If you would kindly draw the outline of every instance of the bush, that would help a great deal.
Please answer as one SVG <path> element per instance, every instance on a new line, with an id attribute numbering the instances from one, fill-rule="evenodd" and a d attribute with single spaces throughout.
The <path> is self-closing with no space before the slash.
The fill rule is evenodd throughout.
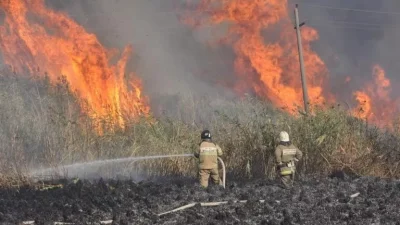
<path id="1" fill-rule="evenodd" d="M 112 124 L 105 118 L 98 120 L 90 119 L 82 110 L 79 98 L 70 92 L 65 79 L 60 79 L 59 85 L 51 85 L 47 79 L 11 75 L 3 72 L 0 78 L 0 120 L 0 179 L 7 182 L 20 183 L 25 182 L 28 172 L 43 167 L 54 167 L 80 162 L 127 157 L 191 153 L 198 148 L 200 132 L 204 129 L 211 129 L 215 141 L 221 146 L 224 152 L 223 158 L 230 177 L 275 177 L 274 150 L 279 132 L 283 130 L 289 132 L 291 139 L 304 153 L 304 158 L 298 165 L 299 175 L 314 173 L 325 175 L 334 170 L 348 170 L 360 175 L 368 175 L 384 177 L 399 177 L 400 171 L 397 151 L 400 142 L 398 132 L 389 132 L 366 126 L 365 122 L 350 116 L 347 112 L 338 105 L 323 108 L 313 107 L 313 116 L 292 116 L 273 107 L 264 100 L 247 96 L 239 100 L 228 100 L 220 97 L 181 95 L 157 97 L 151 98 L 158 107 L 153 107 L 153 118 L 139 118 L 134 121 L 128 121 L 125 129 L 110 129 L 106 126 L 103 134 L 99 135 L 93 127 L 97 124 Z M 120 163 L 124 174 L 145 173 L 152 175 L 176 175 L 195 176 L 197 171 L 195 158 L 183 158 L 150 159 L 142 161 Z M 102 170 L 102 175 L 116 176 L 109 165 Z M 80 173 L 89 170 L 89 166 L 85 166 Z"/>

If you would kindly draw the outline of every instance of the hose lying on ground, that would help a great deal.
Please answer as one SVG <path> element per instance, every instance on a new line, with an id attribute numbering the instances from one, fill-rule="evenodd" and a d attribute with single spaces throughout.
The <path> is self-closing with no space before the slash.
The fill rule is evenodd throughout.
<path id="1" fill-rule="evenodd" d="M 186 209 L 196 206 L 198 204 L 200 204 L 200 206 L 205 206 L 203 207 L 210 206 L 216 206 L 229 203 L 229 201 L 222 201 L 220 202 L 215 202 L 197 203 L 193 203 L 182 206 L 173 210 L 158 214 L 158 216 L 160 216 L 183 210 Z M 100 221 L 100 224 L 110 224 L 114 221 L 112 220 L 108 220 L 104 221 Z M 361 194 L 358 192 L 349 196 L 352 199 L 357 197 Z M 233 203 L 247 203 L 248 200 L 239 200 L 237 201 L 233 201 Z M 74 223 L 58 222 L 53 223 L 55 224 L 64 225 L 68 224 L 72 224 Z M 35 221 L 24 221 L 23 224 L 35 224 Z M 257 200 L 261 203 L 263 203 L 266 201 L 264 200 Z M 278 201 L 277 201 L 278 203 L 280 202 Z"/>
<path id="2" fill-rule="evenodd" d="M 183 210 L 189 208 L 196 206 L 194 205 L 200 204 L 200 206 L 216 206 L 229 203 L 227 202 L 229 201 L 224 201 L 220 202 L 216 202 L 200 203 L 194 203 L 188 204 L 184 206 L 177 208 L 173 210 L 158 214 L 158 216 L 160 216 L 171 213 Z M 248 201 L 246 200 L 242 200 L 238 201 L 233 201 L 233 203 L 245 203 Z M 264 200 L 259 200 L 260 203 L 264 203 L 266 201 Z"/>
<path id="3" fill-rule="evenodd" d="M 200 206 L 216 206 L 229 203 L 228 201 L 220 201 L 222 202 L 217 202 L 199 203 L 193 203 L 182 206 L 173 210 L 158 214 L 158 216 L 160 216 L 168 214 L 190 208 L 195 206 L 198 204 L 200 204 Z M 234 201 L 231 203 L 247 203 L 248 200 L 239 200 L 238 201 Z M 359 196 L 360 193 L 358 192 L 350 196 L 351 200 L 352 199 L 358 196 Z M 257 200 L 261 203 L 263 203 L 266 201 L 264 200 Z M 280 202 L 278 201 L 277 201 L 278 203 Z"/>

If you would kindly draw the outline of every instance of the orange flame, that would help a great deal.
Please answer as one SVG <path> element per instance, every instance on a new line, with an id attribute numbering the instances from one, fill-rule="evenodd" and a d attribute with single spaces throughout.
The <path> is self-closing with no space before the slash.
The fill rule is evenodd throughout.
<path id="1" fill-rule="evenodd" d="M 364 92 L 360 91 L 356 91 L 354 94 L 357 101 L 358 101 L 359 105 L 356 109 L 355 112 L 356 117 L 363 118 L 369 118 L 372 113 L 372 102 L 370 96 Z"/>
<path id="2" fill-rule="evenodd" d="M 142 96 L 142 86 L 140 80 L 131 73 L 132 79 L 129 87 L 124 80 L 126 65 L 132 51 L 132 46 L 126 47 L 116 65 L 109 65 L 112 51 L 103 47 L 95 35 L 88 32 L 81 26 L 62 12 L 57 12 L 46 7 L 43 0 L 26 1 L 22 0 L 0 0 L 0 7 L 5 13 L 5 20 L 4 25 L 0 27 L 0 44 L 5 62 L 13 66 L 16 71 L 22 72 L 26 69 L 33 74 L 38 68 L 46 71 L 52 82 L 56 82 L 60 75 L 64 75 L 69 83 L 71 88 L 75 92 L 88 103 L 91 109 L 89 113 L 91 117 L 96 118 L 110 117 L 114 124 L 124 127 L 125 123 L 124 116 L 133 117 L 140 115 L 146 115 L 150 112 L 147 103 L 147 98 Z"/>
<path id="3" fill-rule="evenodd" d="M 394 106 L 396 102 L 390 97 L 391 85 L 390 79 L 386 78 L 384 69 L 378 65 L 373 66 L 373 72 L 374 82 L 367 83 L 363 91 L 358 91 L 354 93 L 354 95 L 358 103 L 358 106 L 353 112 L 355 116 L 360 118 L 367 119 L 379 126 L 391 126 L 390 120 L 394 119 L 395 114 L 396 110 Z"/>
<path id="4" fill-rule="evenodd" d="M 253 90 L 259 95 L 269 98 L 274 105 L 285 109 L 290 112 L 295 112 L 297 106 L 302 106 L 303 102 L 296 35 L 293 24 L 288 13 L 287 0 L 200 0 L 195 13 L 191 12 L 185 19 L 184 22 L 195 27 L 206 25 L 214 26 L 223 24 L 228 26 L 228 31 L 222 42 L 232 46 L 236 55 L 235 68 L 239 78 L 235 90 L 242 94 L 249 89 Z M 354 95 L 360 106 L 352 111 L 359 117 L 368 118 L 374 123 L 379 124 L 386 123 L 395 116 L 395 103 L 390 97 L 390 80 L 385 77 L 384 69 L 377 65 L 373 68 L 374 82 L 366 86 L 365 90 L 354 92 Z M 302 27 L 301 31 L 309 97 L 312 104 L 319 105 L 325 102 L 335 102 L 335 97 L 327 89 L 328 72 L 324 62 L 311 48 L 311 43 L 319 38 L 318 32 L 314 29 L 309 27 Z M 345 83 L 352 82 L 349 76 L 345 78 Z"/>
<path id="5" fill-rule="evenodd" d="M 269 98 L 273 104 L 294 113 L 296 106 L 303 106 L 303 101 L 296 36 L 293 25 L 287 11 L 287 0 L 202 0 L 197 9 L 199 20 L 192 11 L 184 22 L 191 25 L 200 26 L 206 24 L 216 25 L 225 22 L 229 23 L 229 29 L 224 41 L 232 45 L 237 56 L 235 63 L 235 68 L 240 80 L 237 85 L 236 90 L 252 89 L 259 95 Z M 310 102 L 314 104 L 320 104 L 328 100 L 333 100 L 333 96 L 324 97 L 324 84 L 327 79 L 327 70 L 325 64 L 317 54 L 311 50 L 310 43 L 318 39 L 318 33 L 315 29 L 308 27 L 302 27 L 302 33 L 304 56 Z M 277 32 L 273 30 L 278 23 L 282 25 L 280 34 L 276 41 L 270 41 L 267 45 L 264 36 L 274 36 Z M 209 16 L 204 19 L 205 14 Z"/>

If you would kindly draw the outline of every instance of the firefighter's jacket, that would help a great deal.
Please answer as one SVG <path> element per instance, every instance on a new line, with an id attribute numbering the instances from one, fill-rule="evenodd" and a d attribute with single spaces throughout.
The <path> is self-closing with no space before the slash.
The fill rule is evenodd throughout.
<path id="1" fill-rule="evenodd" d="M 291 144 L 287 146 L 281 144 L 279 145 L 278 145 L 275 151 L 276 162 L 279 164 L 284 163 L 282 164 L 286 164 L 296 159 L 300 160 L 301 159 L 303 154 L 302 153 L 297 147 L 292 144 Z"/>
<path id="2" fill-rule="evenodd" d="M 220 147 L 212 142 L 204 141 L 202 141 L 197 152 L 195 152 L 195 156 L 200 159 L 199 160 L 199 169 L 213 169 L 218 168 L 218 157 L 222 156 L 222 151 Z"/>

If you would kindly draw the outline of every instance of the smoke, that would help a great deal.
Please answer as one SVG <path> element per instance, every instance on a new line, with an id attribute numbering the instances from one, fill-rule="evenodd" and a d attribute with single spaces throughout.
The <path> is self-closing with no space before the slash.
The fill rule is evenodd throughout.
<path id="1" fill-rule="evenodd" d="M 130 69 L 136 71 L 143 81 L 146 94 L 151 98 L 160 95 L 181 93 L 199 95 L 231 95 L 229 86 L 234 81 L 232 60 L 234 56 L 231 52 L 231 57 L 221 56 L 221 52 L 210 48 L 203 42 L 209 38 L 204 37 L 205 33 L 196 34 L 191 29 L 180 22 L 178 14 L 183 5 L 179 0 L 164 1 L 160 0 L 134 0 L 121 0 L 111 1 L 107 0 L 93 1 L 75 1 L 63 2 L 54 0 L 48 2 L 50 6 L 65 11 L 86 28 L 97 35 L 101 42 L 108 47 L 116 47 L 121 48 L 127 44 L 133 45 L 135 55 L 130 63 Z"/>
<path id="2" fill-rule="evenodd" d="M 395 27 L 400 21 L 400 14 L 376 13 L 366 11 L 396 12 L 400 11 L 400 2 L 392 0 L 375 1 L 369 0 L 356 0 L 350 1 L 340 0 L 336 1 L 322 0 L 307 0 L 301 1 L 293 0 L 292 3 L 299 3 L 300 19 L 318 30 L 320 37 L 319 41 L 315 42 L 313 46 L 316 51 L 326 63 L 331 75 L 331 87 L 333 91 L 341 100 L 346 101 L 350 100 L 352 91 L 362 88 L 364 84 L 372 79 L 372 69 L 375 64 L 379 64 L 385 69 L 387 76 L 393 84 L 399 82 L 396 72 L 400 69 L 398 64 L 394 62 L 400 55 L 399 51 L 396 50 L 396 37 L 400 31 L 400 27 Z M 358 11 L 345 10 L 342 8 L 357 9 L 365 10 L 364 12 Z M 351 77 L 351 82 L 347 84 L 344 82 L 347 77 Z M 399 91 L 392 93 L 398 97 Z M 328 6 L 326 7 L 316 7 L 318 6 Z"/>
<path id="3" fill-rule="evenodd" d="M 232 96 L 232 87 L 236 79 L 233 64 L 235 56 L 231 49 L 220 46 L 213 48 L 208 45 L 209 41 L 215 40 L 224 33 L 224 27 L 204 28 L 196 31 L 180 23 L 178 13 L 185 9 L 183 0 L 123 0 L 73 1 L 47 0 L 47 4 L 52 7 L 66 12 L 91 32 L 95 33 L 104 45 L 108 47 L 121 49 L 128 44 L 133 44 L 135 56 L 130 62 L 129 69 L 137 72 L 144 82 L 145 92 L 152 100 L 161 95 L 180 93 L 196 95 L 213 95 Z M 288 10 L 292 11 L 295 3 L 300 4 L 300 19 L 318 30 L 320 39 L 313 43 L 313 47 L 325 62 L 330 73 L 330 87 L 340 100 L 349 101 L 352 97 L 352 92 L 362 87 L 365 81 L 371 80 L 371 73 L 373 65 L 378 63 L 385 69 L 388 77 L 395 85 L 399 80 L 396 75 L 400 66 L 396 61 L 400 53 L 396 49 L 396 40 L 400 29 L 395 26 L 400 20 L 400 14 L 392 14 L 352 11 L 332 8 L 352 8 L 388 12 L 400 9 L 400 2 L 393 0 L 374 1 L 370 0 L 355 0 L 351 1 L 341 0 L 334 1 L 326 0 L 289 0 L 290 6 Z M 350 83 L 345 84 L 346 77 L 352 78 Z M 332 7 L 315 7 L 315 5 Z M 273 38 L 271 33 L 267 40 Z"/>
<path id="4" fill-rule="evenodd" d="M 5 17 L 5 13 L 0 9 L 0 24 L 4 24 Z M 3 56 L 1 53 L 0 55 L 0 70 L 3 69 L 4 65 L 5 67 L 4 62 Z"/>
<path id="5" fill-rule="evenodd" d="M 231 92 L 236 79 L 233 63 L 236 57 L 231 48 L 222 46 L 211 47 L 208 43 L 224 34 L 226 27 L 207 27 L 196 30 L 184 25 L 177 15 L 185 9 L 183 0 L 85 0 L 77 1 L 47 0 L 46 4 L 53 8 L 66 12 L 89 31 L 95 34 L 106 47 L 121 49 L 131 43 L 134 50 L 134 57 L 130 60 L 128 69 L 135 72 L 143 80 L 145 94 L 149 95 L 151 102 L 175 108 L 177 101 L 165 99 L 159 96 L 181 93 L 200 96 L 204 95 L 230 97 L 235 95 Z M 289 10 L 293 11 L 294 3 L 300 3 L 300 19 L 319 31 L 319 40 L 313 43 L 313 47 L 327 65 L 330 75 L 330 87 L 340 100 L 349 101 L 352 97 L 352 92 L 363 87 L 364 83 L 372 80 L 372 66 L 377 63 L 381 65 L 394 86 L 400 81 L 396 73 L 400 68 L 400 64 L 396 62 L 400 57 L 400 52 L 396 49 L 400 28 L 395 26 L 400 23 L 400 14 L 392 14 L 365 12 L 359 12 L 312 6 L 312 4 L 339 8 L 354 8 L 386 12 L 400 11 L 400 2 L 396 0 L 384 0 L 380 1 L 370 0 L 291 0 Z M 26 117 L 23 111 L 31 111 L 27 103 L 18 110 L 11 107 L 4 117 L 4 121 L 9 121 L 8 117 L 13 118 L 16 124 L 24 124 L 23 119 L 35 122 L 27 132 L 38 138 L 31 143 L 40 143 L 32 148 L 33 144 L 27 145 L 31 149 L 42 149 L 41 143 L 46 143 L 40 139 L 49 135 L 56 140 L 59 133 L 55 128 L 50 129 L 38 121 L 50 121 L 48 114 L 37 113 L 36 117 Z M 219 98 L 211 104 L 193 106 L 198 113 L 194 117 L 200 117 L 201 124 L 206 124 L 208 118 L 203 115 L 219 107 L 229 109 Z M 266 35 L 266 42 L 279 36 L 271 33 Z M 20 106 L 9 98 L 4 101 L 14 107 Z M 352 78 L 350 83 L 345 84 L 345 79 L 348 75 Z M 38 96 L 36 102 L 32 106 L 43 104 Z M 394 97 L 399 97 L 400 91 L 393 90 Z M 0 23 L 4 16 L 0 10 Z M 45 135 L 39 132 L 46 127 Z M 62 146 L 70 145 L 60 140 Z M 11 133 L 3 137 L 11 137 Z M 8 145 L 3 149 L 9 149 Z"/>

